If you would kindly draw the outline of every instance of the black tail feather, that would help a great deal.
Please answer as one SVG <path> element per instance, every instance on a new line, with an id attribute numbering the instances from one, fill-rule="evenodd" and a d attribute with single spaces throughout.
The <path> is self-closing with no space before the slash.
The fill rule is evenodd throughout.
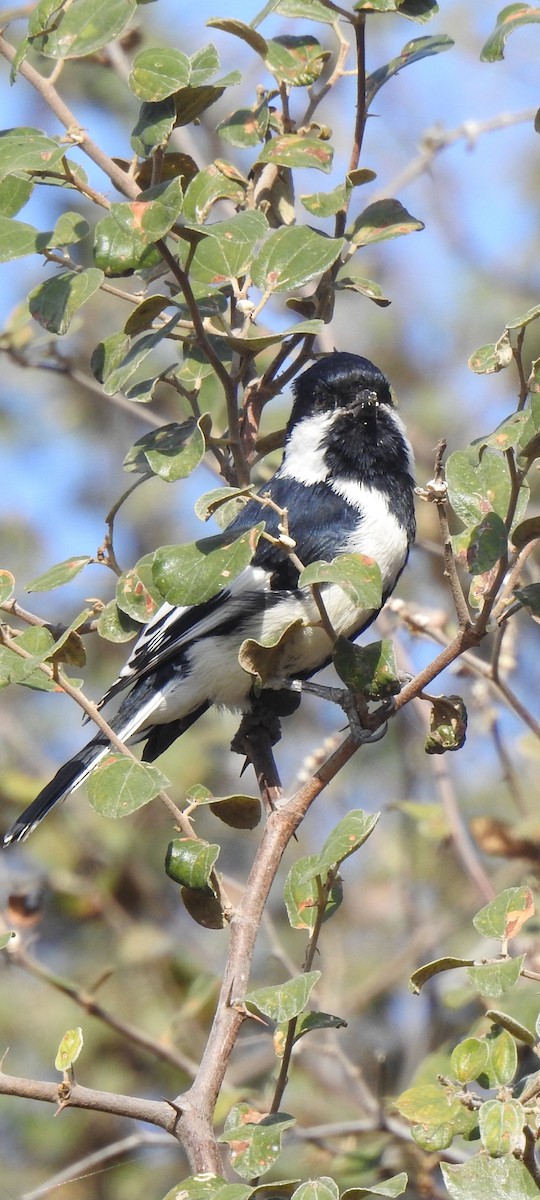
<path id="1" fill-rule="evenodd" d="M 31 804 L 19 817 L 3 837 L 4 848 L 14 842 L 25 840 L 28 835 L 56 804 L 66 797 L 86 778 L 93 763 L 102 753 L 107 741 L 100 737 L 92 740 L 75 756 L 62 766 L 51 781 L 46 785 Z"/>

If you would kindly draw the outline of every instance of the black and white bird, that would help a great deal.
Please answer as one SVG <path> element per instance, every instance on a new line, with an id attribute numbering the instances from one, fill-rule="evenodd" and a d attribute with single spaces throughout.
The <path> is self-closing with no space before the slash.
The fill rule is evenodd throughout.
<path id="1" fill-rule="evenodd" d="M 330 561 L 341 553 L 363 554 L 376 560 L 382 573 L 383 601 L 391 594 L 405 565 L 415 534 L 413 456 L 402 422 L 396 412 L 387 378 L 368 360 L 351 353 L 335 352 L 322 357 L 297 378 L 281 466 L 263 489 L 279 509 L 287 509 L 289 532 L 295 543 L 295 554 L 304 566 L 321 559 Z M 164 602 L 141 632 L 126 665 L 101 702 L 100 707 L 126 692 L 109 724 L 124 743 L 146 742 L 142 759 L 152 761 L 214 704 L 242 712 L 249 709 L 252 678 L 238 663 L 240 644 L 248 638 L 267 642 L 297 619 L 302 622 L 284 643 L 280 679 L 307 679 L 330 661 L 332 647 L 310 588 L 298 588 L 299 570 L 285 551 L 262 537 L 249 566 L 226 588 L 204 603 L 182 608 Z M 25 838 L 56 803 L 78 788 L 111 748 L 100 732 L 77 754 L 67 762 L 5 834 L 4 846 Z M 359 609 L 338 585 L 322 584 L 322 598 L 334 631 L 353 639 L 373 621 L 378 612 Z M 228 529 L 235 535 L 265 519 L 267 533 L 279 536 L 280 513 L 251 499 Z"/>

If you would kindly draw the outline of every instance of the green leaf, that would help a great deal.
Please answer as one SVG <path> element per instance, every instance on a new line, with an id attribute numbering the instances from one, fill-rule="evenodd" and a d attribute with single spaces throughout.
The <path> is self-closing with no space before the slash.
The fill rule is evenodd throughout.
<path id="1" fill-rule="evenodd" d="M 435 975 L 445 971 L 474 965 L 474 960 L 460 958 L 449 956 L 445 956 L 425 964 L 416 970 L 410 977 L 410 984 L 413 991 L 418 994 L 424 984 Z"/>
<path id="2" fill-rule="evenodd" d="M 131 337 L 151 328 L 155 319 L 171 304 L 170 297 L 160 294 L 153 294 L 146 297 L 133 309 L 124 326 L 124 333 Z"/>
<path id="3" fill-rule="evenodd" d="M 133 567 L 122 573 L 117 582 L 116 589 L 116 603 L 121 612 L 139 623 L 146 623 L 162 602 L 162 597 L 155 585 L 152 572 L 153 554 L 149 553 L 141 558 Z"/>
<path id="4" fill-rule="evenodd" d="M 516 599 L 522 606 L 528 609 L 533 616 L 540 618 L 540 583 L 530 584 L 520 588 L 514 589 L 514 595 Z"/>
<path id="5" fill-rule="evenodd" d="M 481 1106 L 479 1112 L 479 1126 L 482 1145 L 489 1155 L 496 1158 L 512 1153 L 516 1150 L 522 1139 L 523 1128 L 526 1123 L 526 1113 L 522 1105 L 516 1100 L 494 1100 L 486 1100 Z"/>
<path id="6" fill-rule="evenodd" d="M 535 1045 L 536 1039 L 533 1033 L 513 1017 L 503 1012 L 489 1008 L 485 1013 L 485 1017 L 508 1032 L 515 1038 L 530 1046 Z"/>
<path id="7" fill-rule="evenodd" d="M 172 1188 L 163 1199 L 166 1200 L 248 1200 L 253 1194 L 253 1187 L 237 1183 L 227 1183 L 224 1178 L 210 1173 L 205 1173 L 201 1175 L 196 1175 L 183 1180 Z"/>
<path id="8" fill-rule="evenodd" d="M 329 52 L 324 50 L 316 38 L 310 35 L 282 35 L 269 40 L 264 58 L 266 67 L 279 82 L 283 82 L 292 87 L 308 87 L 318 79 L 329 56 Z"/>
<path id="9" fill-rule="evenodd" d="M 204 224 L 214 204 L 221 199 L 230 199 L 234 204 L 239 205 L 243 203 L 248 181 L 243 179 L 234 168 L 224 163 L 219 164 L 213 163 L 207 168 L 198 172 L 188 185 L 184 199 L 184 215 L 187 221 L 200 225 Z"/>
<path id="10" fill-rule="evenodd" d="M 161 257 L 144 230 L 141 221 L 142 215 L 139 200 L 125 203 L 113 203 L 108 214 L 97 223 L 95 230 L 95 240 L 94 251 L 95 263 L 109 276 L 120 276 L 155 265 L 161 261 Z"/>
<path id="11" fill-rule="evenodd" d="M 402 1172 L 397 1175 L 386 1179 L 382 1182 L 366 1187 L 354 1187 L 350 1189 L 346 1189 L 342 1194 L 341 1200 L 358 1200 L 362 1197 L 380 1196 L 393 1198 L 402 1195 L 407 1188 L 408 1178 L 406 1172 Z"/>
<path id="12" fill-rule="evenodd" d="M 134 59 L 128 81 L 129 86 L 134 94 L 143 101 L 158 102 L 168 98 L 181 88 L 190 84 L 191 64 L 189 57 L 181 51 L 172 47 L 151 47 L 143 50 Z"/>
<path id="13" fill-rule="evenodd" d="M 469 967 L 467 973 L 471 986 L 483 995 L 496 999 L 514 986 L 519 978 L 524 959 L 524 955 L 517 958 L 504 960 Z"/>
<path id="14" fill-rule="evenodd" d="M 507 38 L 514 30 L 527 24 L 540 22 L 540 9 L 523 3 L 513 3 L 502 9 L 498 15 L 495 28 L 483 47 L 480 56 L 480 60 L 486 62 L 494 62 L 504 59 L 504 49 Z"/>
<path id="15" fill-rule="evenodd" d="M 320 1012 L 306 1011 L 297 1015 L 293 1043 L 297 1043 L 300 1039 L 313 1030 L 346 1028 L 348 1023 L 343 1019 L 334 1015 Z M 275 1052 L 277 1057 L 282 1057 L 289 1028 L 289 1022 L 285 1021 L 276 1026 L 273 1039 Z"/>
<path id="16" fill-rule="evenodd" d="M 222 529 L 226 528 L 244 507 L 247 502 L 252 496 L 253 490 L 252 486 L 236 489 L 225 486 L 210 490 L 196 500 L 194 508 L 195 515 L 202 521 L 207 521 L 212 515 Z"/>
<path id="17" fill-rule="evenodd" d="M 414 1122 L 412 1132 L 415 1139 L 421 1145 L 443 1149 L 449 1146 L 455 1136 L 471 1125 L 471 1116 L 476 1124 L 475 1114 L 467 1114 L 466 1110 L 459 1100 L 447 1090 L 431 1083 L 412 1087 L 400 1095 L 393 1103 L 399 1112 L 410 1121 Z"/>
<path id="18" fill-rule="evenodd" d="M 93 560 L 91 556 L 81 556 L 68 559 L 54 566 L 27 584 L 25 589 L 29 592 L 35 592 L 51 590 L 71 581 Z"/>
<path id="19" fill-rule="evenodd" d="M 398 668 L 392 640 L 386 639 L 363 646 L 358 646 L 352 643 L 345 637 L 339 636 L 334 645 L 332 658 L 337 673 L 349 690 L 375 700 L 380 700 L 399 693 L 401 685 L 398 676 Z"/>
<path id="20" fill-rule="evenodd" d="M 474 373 L 483 374 L 497 373 L 507 367 L 513 360 L 513 355 L 511 343 L 506 331 L 498 342 L 484 345 L 476 350 L 470 357 L 468 361 L 468 366 Z"/>
<path id="21" fill-rule="evenodd" d="M 479 453 L 486 445 L 502 452 L 519 445 L 528 431 L 530 419 L 530 410 L 512 413 L 509 417 L 504 419 L 491 434 L 475 439 L 471 445 L 478 447 Z"/>
<path id="22" fill-rule="evenodd" d="M 28 298 L 29 310 L 34 319 L 50 332 L 60 335 L 66 333 L 76 312 L 98 291 L 104 279 L 104 273 L 99 269 L 91 267 L 79 273 L 71 271 L 63 272 L 47 280 L 31 291 Z"/>
<path id="23" fill-rule="evenodd" d="M 237 1006 L 241 1005 L 261 1012 L 271 1020 L 277 1022 L 289 1021 L 303 1011 L 314 987 L 321 977 L 321 971 L 312 971 L 297 976 L 281 984 L 257 989 L 233 999 L 232 1003 Z"/>
<path id="24" fill-rule="evenodd" d="M 207 890 L 214 866 L 220 852 L 220 847 L 197 839 L 184 838 L 171 841 L 168 847 L 165 862 L 165 869 L 168 876 L 181 885 L 193 890 Z"/>
<path id="25" fill-rule="evenodd" d="M 29 199 L 34 189 L 34 184 L 32 180 L 22 175 L 11 175 L 4 178 L 0 183 L 0 215 L 7 217 L 13 217 L 22 209 Z M 2 143 L 0 134 L 0 148 Z"/>
<path id="26" fill-rule="evenodd" d="M 273 680 L 283 675 L 284 665 L 287 661 L 289 639 L 293 637 L 304 623 L 301 617 L 292 620 L 284 613 L 280 624 L 270 630 L 264 641 L 258 641 L 252 638 L 246 639 L 242 642 L 238 655 L 240 666 L 248 673 L 254 676 L 256 688 L 266 687 Z"/>
<path id="27" fill-rule="evenodd" d="M 243 1178 L 251 1179 L 259 1176 L 269 1170 L 280 1154 L 282 1137 L 285 1130 L 295 1123 L 294 1118 L 284 1113 L 275 1113 L 266 1115 L 256 1112 L 246 1102 L 234 1106 L 226 1120 L 224 1132 L 219 1136 L 218 1141 L 229 1145 L 231 1166 Z"/>
<path id="28" fill-rule="evenodd" d="M 319 919 L 319 912 L 322 902 L 318 880 L 325 890 L 323 921 L 327 921 L 335 913 L 342 903 L 342 884 L 338 877 L 334 879 L 329 892 L 327 887 L 328 869 L 325 870 L 318 853 L 300 858 L 291 868 L 286 879 L 284 890 L 284 900 L 290 925 L 296 929 L 313 929 Z"/>
<path id="29" fill-rule="evenodd" d="M 331 171 L 333 156 L 333 149 L 330 143 L 314 136 L 295 134 L 283 134 L 270 138 L 256 160 L 260 163 L 272 163 L 290 168 L 314 168 L 327 173 Z"/>
<path id="30" fill-rule="evenodd" d="M 180 889 L 182 901 L 187 911 L 194 921 L 204 928 L 217 929 L 223 928 L 227 923 L 219 900 L 211 889 L 192 889 L 185 886 Z"/>
<path id="31" fill-rule="evenodd" d="M 375 281 L 358 276 L 350 271 L 349 267 L 343 267 L 337 277 L 335 283 L 335 290 L 350 290 L 364 295 L 380 307 L 386 307 L 391 303 L 390 299 L 384 296 L 381 286 Z"/>
<path id="32" fill-rule="evenodd" d="M 452 545 L 454 554 L 458 562 L 470 573 L 474 575 L 483 574 L 491 570 L 500 560 L 507 550 L 508 544 L 508 536 L 505 525 L 501 517 L 496 512 L 488 512 L 478 524 L 452 537 Z"/>
<path id="33" fill-rule="evenodd" d="M 153 562 L 153 577 L 156 585 L 164 598 L 171 604 L 188 605 L 202 603 L 230 584 L 250 562 L 264 527 L 263 521 L 231 542 L 231 536 L 226 533 L 181 546 L 167 546 L 156 551 Z"/>
<path id="34" fill-rule="evenodd" d="M 540 318 L 540 305 L 535 305 L 519 317 L 507 322 L 506 330 L 523 329 L 530 323 Z"/>
<path id="35" fill-rule="evenodd" d="M 267 98 L 249 109 L 243 108 L 235 111 L 217 126 L 216 132 L 228 143 L 239 148 L 252 147 L 264 141 L 269 122 L 269 112 Z"/>
<path id="36" fill-rule="evenodd" d="M 382 601 L 382 583 L 380 569 L 374 560 L 360 554 L 341 554 L 330 563 L 321 560 L 311 564 L 302 571 L 299 581 L 301 587 L 328 582 L 338 584 L 361 610 L 374 611 L 380 608 Z"/>
<path id="37" fill-rule="evenodd" d="M 291 1200 L 339 1200 L 339 1193 L 335 1184 L 330 1180 L 327 1182 L 323 1179 L 309 1181 L 300 1185 L 293 1193 Z"/>
<path id="38" fill-rule="evenodd" d="M 239 794 L 221 797 L 212 797 L 210 807 L 212 813 L 230 827 L 237 829 L 253 829 L 259 824 L 261 817 L 261 801 L 256 797 Z"/>
<path id="39" fill-rule="evenodd" d="M 345 234 L 355 245 L 360 246 L 371 244 L 424 229 L 424 223 L 413 217 L 396 199 L 384 199 L 371 204 L 356 218 L 351 229 Z"/>
<path id="40" fill-rule="evenodd" d="M 512 535 L 512 542 L 516 550 L 520 551 L 531 542 L 540 538 L 540 516 L 538 515 L 533 517 L 527 518 L 521 522 L 514 529 Z"/>
<path id="41" fill-rule="evenodd" d="M 5 646 L 0 646 L 0 686 L 4 687 L 9 683 L 22 683 L 40 688 L 40 690 L 56 690 L 58 685 L 53 684 L 52 688 L 43 687 L 51 682 L 43 672 L 34 669 L 34 663 L 41 663 L 54 647 L 54 639 L 50 630 L 42 626 L 35 626 L 26 629 L 15 638 L 17 646 L 26 651 L 31 657 L 24 657 Z"/>
<path id="42" fill-rule="evenodd" d="M 333 215 L 344 207 L 353 188 L 346 183 L 339 185 L 330 192 L 317 192 L 310 194 L 299 196 L 303 205 L 309 213 L 315 216 L 323 218 Z"/>
<path id="43" fill-rule="evenodd" d="M 71 4 L 60 10 L 49 31 L 32 39 L 33 48 L 50 57 L 60 59 L 90 55 L 105 46 L 119 36 L 129 23 L 136 10 L 137 5 L 136 0 L 72 0 Z"/>
<path id="44" fill-rule="evenodd" d="M 11 930 L 7 932 L 0 935 L 0 951 L 7 947 L 12 940 L 16 935 L 15 931 Z"/>
<path id="45" fill-rule="evenodd" d="M 4 604 L 12 595 L 15 585 L 15 578 L 13 574 L 6 569 L 0 569 L 0 604 Z"/>
<path id="46" fill-rule="evenodd" d="M 258 333 L 255 327 L 251 326 L 246 337 L 240 337 L 230 333 L 226 334 L 222 341 L 230 348 L 239 352 L 244 356 L 256 355 L 270 346 L 278 344 L 282 345 L 285 338 L 302 334 L 319 334 L 324 327 L 324 321 L 320 319 L 313 319 L 300 322 L 293 326 L 275 333 Z"/>
<path id="47" fill-rule="evenodd" d="M 461 696 L 441 696 L 434 699 L 430 713 L 430 732 L 425 742 L 424 749 L 427 754 L 440 754 L 461 749 L 465 742 L 467 729 L 467 711 Z"/>
<path id="48" fill-rule="evenodd" d="M 220 285 L 247 273 L 253 257 L 256 244 L 268 229 L 268 223 L 262 212 L 240 212 L 234 217 L 205 226 L 205 231 L 209 236 L 200 241 L 196 248 L 191 267 L 191 272 L 196 279 L 215 285 Z"/>
<path id="49" fill-rule="evenodd" d="M 489 1049 L 489 1061 L 485 1072 L 485 1076 L 480 1079 L 481 1084 L 490 1088 L 510 1086 L 513 1082 L 518 1068 L 518 1055 L 515 1040 L 511 1034 L 502 1027 L 492 1026 L 485 1039 Z"/>
<path id="50" fill-rule="evenodd" d="M 144 102 L 141 107 L 138 118 L 131 135 L 131 146 L 134 152 L 141 157 L 147 157 L 157 149 L 166 147 L 173 131 L 176 119 L 176 107 L 173 96 L 166 100 L 156 103 Z"/>
<path id="51" fill-rule="evenodd" d="M 248 25 L 239 20 L 231 19 L 211 18 L 206 23 L 208 27 L 215 28 L 233 35 L 239 38 L 246 43 L 262 57 L 264 57 L 267 51 L 267 41 L 255 29 L 253 25 Z"/>
<path id="52" fill-rule="evenodd" d="M 477 1155 L 466 1163 L 455 1165 L 441 1163 L 441 1171 L 451 1200 L 492 1200 L 495 1196 L 505 1200 L 538 1200 L 540 1193 L 531 1175 L 522 1162 L 509 1155 L 503 1158 L 495 1159 L 485 1155 Z"/>
<path id="53" fill-rule="evenodd" d="M 7 262 L 39 252 L 47 248 L 51 232 L 43 233 L 33 226 L 24 222 L 0 215 L 0 262 Z"/>
<path id="54" fill-rule="evenodd" d="M 131 618 L 119 608 L 115 600 L 111 600 L 100 612 L 97 622 L 97 633 L 104 639 L 112 642 L 123 643 L 131 640 L 140 629 L 140 622 Z"/>
<path id="55" fill-rule="evenodd" d="M 90 227 L 86 221 L 81 218 L 79 213 L 67 211 L 62 213 L 56 222 L 48 243 L 49 248 L 63 248 L 79 242 L 85 238 L 90 231 Z"/>
<path id="56" fill-rule="evenodd" d="M 327 24 L 333 24 L 336 18 L 334 13 L 317 0 L 278 0 L 276 8 L 279 13 L 285 16 L 306 19 Z M 253 25 L 258 23 L 257 17 L 255 19 Z"/>
<path id="57" fill-rule="evenodd" d="M 470 1037 L 459 1044 L 452 1052 L 450 1063 L 450 1073 L 459 1083 L 464 1084 L 477 1079 L 485 1071 L 489 1058 L 489 1046 L 485 1039 Z"/>
<path id="58" fill-rule="evenodd" d="M 423 23 L 427 22 L 438 10 L 438 4 L 433 0 L 357 0 L 357 3 L 353 6 L 356 11 L 389 12 L 396 12 L 413 20 Z"/>
<path id="59" fill-rule="evenodd" d="M 93 809 L 102 815 L 116 819 L 126 816 L 147 803 L 162 791 L 169 784 L 166 778 L 156 767 L 134 761 L 123 755 L 110 753 L 89 776 L 87 783 L 88 798 Z"/>
<path id="60" fill-rule="evenodd" d="M 476 930 L 484 937 L 497 939 L 505 942 L 518 934 L 527 920 L 535 913 L 534 897 L 529 887 L 510 887 L 501 893 L 478 912 L 473 919 L 473 924 Z"/>
<path id="61" fill-rule="evenodd" d="M 124 460 L 123 466 L 126 471 L 139 473 L 145 475 L 156 474 L 169 483 L 190 475 L 203 458 L 205 451 L 205 440 L 199 424 L 193 417 L 182 423 L 172 422 L 142 436 L 132 447 Z"/>
<path id="62" fill-rule="evenodd" d="M 175 127 L 184 126 L 192 123 L 209 107 L 221 98 L 226 87 L 241 82 L 241 76 L 239 72 L 234 72 L 211 85 L 196 87 L 189 86 L 176 92 L 174 97 L 176 113 Z"/>
<path id="63" fill-rule="evenodd" d="M 175 329 L 181 317 L 181 313 L 177 310 L 171 318 L 157 328 L 142 336 L 134 343 L 123 334 L 115 334 L 98 344 L 92 355 L 91 366 L 94 373 L 101 382 L 106 395 L 113 395 L 124 387 L 127 382 L 140 367 L 149 354 Z"/>
<path id="64" fill-rule="evenodd" d="M 398 56 L 373 72 L 366 78 L 366 102 L 368 109 L 374 97 L 380 88 L 392 77 L 396 75 L 405 66 L 449 49 L 454 45 L 453 39 L 444 34 L 426 36 L 409 41 L 403 48 Z"/>
<path id="65" fill-rule="evenodd" d="M 327 838 L 319 855 L 319 865 L 323 875 L 330 870 L 335 871 L 347 857 L 356 852 L 367 840 L 371 835 L 380 817 L 380 812 L 366 814 L 363 810 L 352 810 L 337 825 Z"/>
<path id="66" fill-rule="evenodd" d="M 20 128 L 0 131 L 0 180 L 17 171 L 34 172 L 42 172 L 55 169 L 60 163 L 66 152 L 66 145 L 60 145 L 58 141 L 48 137 L 39 130 L 31 128 Z"/>
<path id="67" fill-rule="evenodd" d="M 488 512 L 492 511 L 496 513 L 504 520 L 507 514 L 512 488 L 511 476 L 506 459 L 499 454 L 488 448 L 482 456 L 478 464 L 473 463 L 467 451 L 457 451 L 449 456 L 446 465 L 446 477 L 450 504 L 458 517 L 468 526 L 476 526 L 483 520 Z"/>
<path id="68" fill-rule="evenodd" d="M 65 1033 L 60 1043 L 54 1063 L 56 1070 L 66 1072 L 78 1058 L 81 1052 L 83 1045 L 83 1036 L 82 1029 L 79 1027 Z"/>

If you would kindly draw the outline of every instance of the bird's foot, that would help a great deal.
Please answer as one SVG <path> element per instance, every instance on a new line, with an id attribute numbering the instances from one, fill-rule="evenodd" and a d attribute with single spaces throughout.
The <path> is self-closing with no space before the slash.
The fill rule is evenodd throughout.
<path id="1" fill-rule="evenodd" d="M 387 719 L 381 724 L 381 717 L 392 713 L 395 699 L 391 697 L 384 701 L 374 711 L 369 712 L 365 698 L 357 695 L 348 689 L 328 686 L 301 680 L 293 679 L 284 681 L 282 686 L 291 691 L 312 694 L 336 704 L 343 710 L 347 718 L 352 736 L 361 744 L 374 743 L 382 739 L 387 731 Z"/>

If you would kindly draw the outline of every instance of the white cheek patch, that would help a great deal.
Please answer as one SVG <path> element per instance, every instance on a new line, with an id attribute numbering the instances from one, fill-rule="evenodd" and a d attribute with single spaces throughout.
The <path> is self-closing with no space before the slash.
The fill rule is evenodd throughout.
<path id="1" fill-rule="evenodd" d="M 311 416 L 300 421 L 291 431 L 282 463 L 278 473 L 281 478 L 290 478 L 302 484 L 311 485 L 325 481 L 328 476 L 328 467 L 325 461 L 326 449 L 322 446 L 336 413 L 332 412 Z"/>
<path id="2" fill-rule="evenodd" d="M 359 522 L 357 527 L 348 537 L 342 552 L 363 554 L 375 559 L 380 568 L 383 582 L 383 589 L 391 587 L 404 564 L 407 551 L 407 538 L 405 530 L 389 509 L 387 500 L 384 494 L 354 480 L 333 479 L 331 483 L 332 490 L 343 498 L 345 502 L 359 512 Z"/>

